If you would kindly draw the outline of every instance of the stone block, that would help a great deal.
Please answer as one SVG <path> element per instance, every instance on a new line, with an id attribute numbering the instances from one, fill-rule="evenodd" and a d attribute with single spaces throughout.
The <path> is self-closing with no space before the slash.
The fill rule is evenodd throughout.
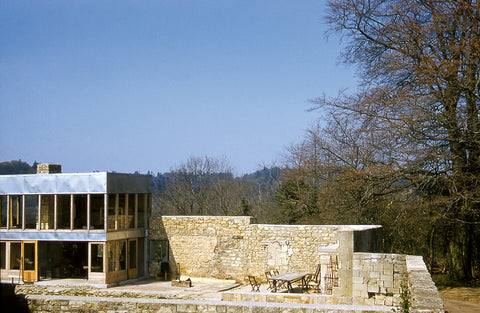
<path id="1" fill-rule="evenodd" d="M 352 281 L 354 285 L 355 284 L 363 284 L 364 282 L 364 277 L 362 277 L 354 276 Z"/>
<path id="2" fill-rule="evenodd" d="M 380 291 L 380 287 L 376 284 L 369 284 L 367 287 L 367 291 L 371 293 L 379 293 Z"/>
<path id="3" fill-rule="evenodd" d="M 197 312 L 197 305 L 193 304 L 185 303 L 180 303 L 182 304 L 177 304 L 177 312 L 188 313 Z"/>
<path id="4" fill-rule="evenodd" d="M 380 278 L 380 273 L 378 272 L 373 271 L 369 273 L 369 275 L 371 278 L 375 278 L 376 279 Z"/>
<path id="5" fill-rule="evenodd" d="M 215 305 L 199 305 L 201 304 L 197 305 L 197 312 L 217 312 L 216 307 Z"/>
<path id="6" fill-rule="evenodd" d="M 385 300 L 383 299 L 375 299 L 374 302 L 375 305 L 379 305 L 381 306 L 385 305 Z"/>

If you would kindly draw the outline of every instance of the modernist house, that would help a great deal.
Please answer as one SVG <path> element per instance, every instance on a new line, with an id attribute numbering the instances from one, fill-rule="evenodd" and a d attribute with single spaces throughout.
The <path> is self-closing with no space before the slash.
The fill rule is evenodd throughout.
<path id="1" fill-rule="evenodd" d="M 33 282 L 51 278 L 82 278 L 93 284 L 108 284 L 146 276 L 148 257 L 147 246 L 147 218 L 151 211 L 151 177 L 147 175 L 110 173 L 104 172 L 62 174 L 60 165 L 50 164 L 38 164 L 37 174 L 21 175 L 0 175 L 0 264 L 1 280 Z"/>

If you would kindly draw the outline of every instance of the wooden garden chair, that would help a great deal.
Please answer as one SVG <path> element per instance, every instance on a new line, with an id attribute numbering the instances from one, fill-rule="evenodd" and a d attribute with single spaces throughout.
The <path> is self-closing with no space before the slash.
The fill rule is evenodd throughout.
<path id="1" fill-rule="evenodd" d="M 252 289 L 252 292 L 259 292 L 261 284 L 257 282 L 255 276 L 248 276 L 249 281 Z"/>
<path id="2" fill-rule="evenodd" d="M 305 279 L 305 286 L 301 286 L 307 291 L 312 290 L 315 292 L 321 292 L 321 264 L 318 264 L 316 270 L 314 274 L 307 274 L 306 278 Z"/>

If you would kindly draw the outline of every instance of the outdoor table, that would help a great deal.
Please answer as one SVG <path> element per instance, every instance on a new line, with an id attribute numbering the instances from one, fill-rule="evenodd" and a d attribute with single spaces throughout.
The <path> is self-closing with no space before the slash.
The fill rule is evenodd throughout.
<path id="1" fill-rule="evenodd" d="M 298 282 L 301 281 L 301 285 L 305 286 L 305 278 L 308 274 L 292 273 L 286 273 L 276 276 L 270 278 L 273 280 L 273 292 L 277 292 L 277 287 L 278 283 L 282 283 L 286 285 L 288 292 L 293 292 L 292 283 Z"/>

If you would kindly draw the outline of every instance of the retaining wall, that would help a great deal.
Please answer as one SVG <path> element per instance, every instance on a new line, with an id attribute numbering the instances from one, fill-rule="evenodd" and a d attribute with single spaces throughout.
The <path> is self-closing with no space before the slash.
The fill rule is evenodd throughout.
<path id="1" fill-rule="evenodd" d="M 105 298 L 53 296 L 28 296 L 28 302 L 30 311 L 34 313 L 53 312 L 95 312 L 99 313 L 114 312 L 124 312 L 135 313 L 146 312 L 169 313 L 187 313 L 208 312 L 231 313 L 270 313 L 274 312 L 303 313 L 359 313 L 382 312 L 391 312 L 388 307 L 376 307 L 341 305 L 315 305 L 309 304 L 287 303 L 243 302 L 219 301 L 183 300 L 146 299 L 136 298 Z"/>

